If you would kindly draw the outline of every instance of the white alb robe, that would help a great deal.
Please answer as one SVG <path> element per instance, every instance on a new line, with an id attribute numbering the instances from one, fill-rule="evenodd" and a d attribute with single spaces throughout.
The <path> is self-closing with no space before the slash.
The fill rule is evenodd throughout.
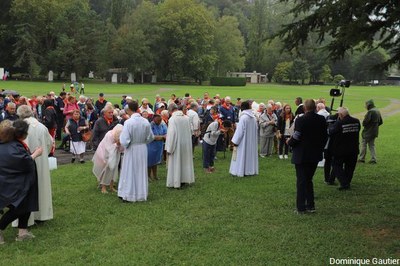
<path id="1" fill-rule="evenodd" d="M 39 211 L 32 213 L 28 222 L 28 226 L 34 225 L 34 220 L 44 221 L 53 219 L 53 215 L 52 194 L 50 172 L 49 168 L 48 155 L 51 150 L 53 140 L 46 127 L 35 118 L 31 117 L 23 120 L 29 124 L 28 135 L 25 142 L 32 153 L 37 147 L 43 147 L 43 154 L 35 159 L 38 182 L 38 193 Z M 16 227 L 18 224 L 18 220 L 13 222 L 12 226 Z"/>
<path id="2" fill-rule="evenodd" d="M 182 111 L 175 111 L 169 121 L 165 146 L 165 149 L 169 155 L 168 156 L 168 160 L 167 187 L 179 188 L 183 182 L 188 184 L 193 183 L 195 180 L 193 162 L 193 158 L 191 132 L 190 122 L 188 117 L 184 115 Z"/>
<path id="3" fill-rule="evenodd" d="M 124 123 L 124 127 L 120 136 L 120 143 L 125 149 L 119 181 L 118 190 L 118 196 L 124 200 L 132 202 L 139 201 L 146 201 L 148 194 L 147 148 L 147 144 L 151 142 L 154 138 L 149 121 L 136 112 Z"/>
<path id="4" fill-rule="evenodd" d="M 238 124 L 234 135 L 232 139 L 232 142 L 237 145 L 237 153 L 236 158 L 232 157 L 229 173 L 236 176 L 242 177 L 246 175 L 258 175 L 258 145 L 257 141 L 258 137 L 258 128 L 256 118 L 252 110 L 243 110 Z"/>

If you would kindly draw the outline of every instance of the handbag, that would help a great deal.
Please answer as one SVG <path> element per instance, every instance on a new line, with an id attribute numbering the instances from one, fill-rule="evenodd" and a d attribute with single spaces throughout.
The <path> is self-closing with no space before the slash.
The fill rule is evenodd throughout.
<path id="1" fill-rule="evenodd" d="M 49 166 L 49 170 L 53 170 L 57 169 L 57 158 L 55 157 L 48 157 Z"/>
<path id="2" fill-rule="evenodd" d="M 89 130 L 83 133 L 82 134 L 82 141 L 85 142 L 89 142 L 91 140 L 92 136 L 92 132 L 93 131 Z"/>

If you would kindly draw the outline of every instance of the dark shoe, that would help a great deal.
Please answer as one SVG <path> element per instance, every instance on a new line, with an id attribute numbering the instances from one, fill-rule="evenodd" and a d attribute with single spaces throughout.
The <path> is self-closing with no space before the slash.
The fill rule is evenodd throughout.
<path id="1" fill-rule="evenodd" d="M 327 185 L 331 186 L 335 186 L 336 184 L 334 181 L 330 182 L 325 181 L 324 183 Z"/>
<path id="2" fill-rule="evenodd" d="M 370 161 L 367 163 L 372 164 L 376 164 L 378 162 L 374 161 Z"/>
<path id="3" fill-rule="evenodd" d="M 86 162 L 82 160 L 81 159 L 80 163 L 83 164 Z"/>
<path id="4" fill-rule="evenodd" d="M 363 160 L 359 159 L 358 162 L 361 163 L 365 163 L 365 160 Z"/>
<path id="5" fill-rule="evenodd" d="M 350 190 L 350 186 L 346 187 L 342 187 L 342 186 L 337 189 L 340 191 Z"/>
<path id="6" fill-rule="evenodd" d="M 71 161 L 71 163 L 74 163 L 75 162 L 75 158 L 72 158 Z"/>

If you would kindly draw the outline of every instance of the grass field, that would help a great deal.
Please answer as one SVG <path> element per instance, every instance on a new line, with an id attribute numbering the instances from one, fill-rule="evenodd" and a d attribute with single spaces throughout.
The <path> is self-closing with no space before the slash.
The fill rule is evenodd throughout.
<path id="1" fill-rule="evenodd" d="M 377 143 L 378 165 L 361 164 L 357 166 L 351 190 L 343 192 L 324 184 L 322 169 L 318 169 L 314 180 L 317 214 L 298 216 L 292 213 L 295 206 L 295 168 L 286 160 L 279 160 L 276 156 L 271 158 L 260 158 L 260 175 L 249 178 L 236 178 L 229 175 L 230 153 L 218 153 L 215 175 L 203 175 L 201 164 L 201 150 L 197 147 L 195 155 L 196 184 L 183 190 L 166 189 L 165 184 L 166 169 L 164 165 L 159 167 L 162 180 L 150 183 L 149 199 L 146 203 L 122 204 L 115 194 L 102 195 L 96 187 L 96 181 L 91 172 L 92 163 L 61 166 L 52 173 L 53 199 L 55 219 L 32 228 L 32 232 L 37 236 L 34 241 L 23 243 L 12 242 L 16 232 L 9 227 L 4 234 L 8 243 L 0 248 L 0 265 L 222 265 L 328 265 L 330 258 L 400 258 L 400 182 L 397 138 L 400 115 L 387 113 Z M 317 98 L 322 97 L 328 98 L 330 87 L 318 86 L 313 87 L 305 86 L 254 85 L 243 88 L 219 88 L 192 86 L 158 85 L 117 85 L 88 83 L 86 86 L 90 96 L 102 91 L 113 101 L 119 100 L 121 94 L 129 94 L 138 98 L 145 96 L 152 99 L 157 92 L 166 97 L 173 93 L 180 95 L 188 91 L 195 96 L 201 96 L 204 91 L 235 97 L 250 98 L 264 102 L 270 98 L 291 104 L 296 96 Z M 395 99 L 400 100 L 400 87 L 353 87 L 348 89 L 344 103 L 355 113 L 363 113 L 363 102 L 372 97 L 382 109 Z M 50 90 L 58 91 L 62 84 L 54 83 L 11 82 L 0 83 L 0 88 L 16 89 L 26 95 L 46 93 Z"/>

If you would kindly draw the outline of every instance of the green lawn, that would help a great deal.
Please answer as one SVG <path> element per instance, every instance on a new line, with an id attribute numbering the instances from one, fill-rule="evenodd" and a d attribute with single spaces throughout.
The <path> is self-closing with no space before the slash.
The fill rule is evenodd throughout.
<path id="1" fill-rule="evenodd" d="M 23 243 L 14 243 L 15 229 L 8 228 L 5 233 L 7 244 L 0 247 L 1 265 L 203 265 L 329 265 L 329 258 L 400 258 L 400 245 L 399 164 L 397 139 L 400 114 L 385 118 L 377 143 L 378 165 L 361 164 L 357 166 L 351 190 L 343 192 L 324 184 L 322 169 L 318 170 L 314 180 L 317 214 L 298 216 L 292 213 L 295 206 L 295 171 L 289 161 L 272 158 L 260 158 L 260 175 L 248 178 L 237 178 L 229 176 L 230 153 L 218 153 L 216 174 L 204 175 L 202 171 L 200 147 L 195 150 L 195 165 L 196 183 L 191 187 L 181 190 L 166 189 L 165 184 L 166 169 L 164 165 L 159 167 L 162 180 L 150 183 L 149 199 L 146 203 L 122 204 L 115 194 L 102 195 L 96 187 L 96 181 L 91 172 L 92 163 L 60 166 L 58 170 L 52 171 L 52 178 L 55 219 L 31 229 L 37 237 L 34 241 Z M 87 87 L 93 95 L 99 91 L 115 95 L 113 99 L 119 99 L 118 94 L 129 93 L 136 97 L 146 96 L 151 98 L 162 88 L 177 88 L 169 91 L 161 91 L 164 97 L 172 93 L 179 95 L 187 91 L 198 97 L 205 91 L 260 100 L 270 99 L 293 102 L 294 97 L 299 96 L 317 98 L 323 96 L 328 97 L 328 87 L 261 85 L 242 88 L 219 88 L 188 86 L 156 85 L 117 85 L 88 83 Z M 345 103 L 355 112 L 363 112 L 363 101 L 373 97 L 381 108 L 387 105 L 392 98 L 400 99 L 400 87 L 354 87 L 349 88 Z M 0 88 L 18 89 L 26 95 L 42 93 L 60 88 L 60 84 L 18 82 L 0 83 Z"/>

